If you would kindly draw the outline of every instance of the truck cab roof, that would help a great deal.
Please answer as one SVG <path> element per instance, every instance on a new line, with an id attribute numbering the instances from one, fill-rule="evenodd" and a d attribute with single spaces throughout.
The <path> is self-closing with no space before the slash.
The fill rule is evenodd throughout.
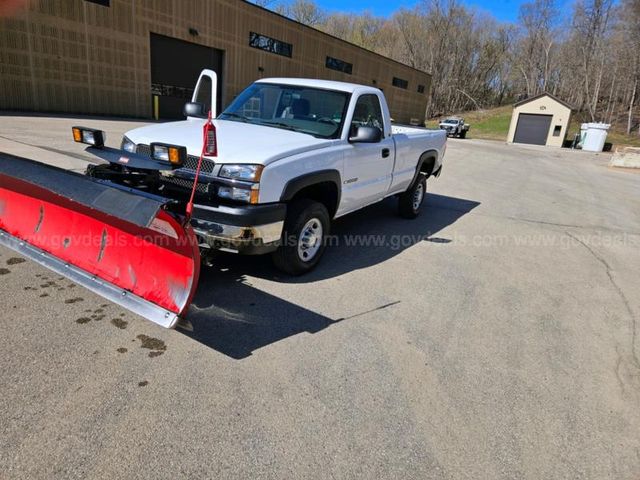
<path id="1" fill-rule="evenodd" d="M 255 81 L 257 83 L 268 83 L 315 88 L 338 91 L 349 93 L 378 93 L 381 91 L 377 88 L 356 84 L 336 81 L 300 78 L 266 78 Z"/>

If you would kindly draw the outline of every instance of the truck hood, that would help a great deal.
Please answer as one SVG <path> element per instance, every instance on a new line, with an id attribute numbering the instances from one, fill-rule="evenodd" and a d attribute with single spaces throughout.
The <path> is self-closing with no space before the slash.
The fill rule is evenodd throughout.
<path id="1" fill-rule="evenodd" d="M 218 145 L 218 155 L 215 159 L 216 163 L 230 163 L 237 164 L 245 163 L 266 165 L 279 159 L 317 149 L 325 148 L 333 144 L 335 140 L 317 138 L 309 135 L 282 129 L 226 120 L 214 120 Z M 158 142 L 185 146 L 189 155 L 199 156 L 202 150 L 203 128 L 205 120 L 197 119 L 190 119 L 183 121 L 154 124 L 132 130 L 125 134 L 134 144 L 144 144 L 148 145 L 153 142 Z"/>

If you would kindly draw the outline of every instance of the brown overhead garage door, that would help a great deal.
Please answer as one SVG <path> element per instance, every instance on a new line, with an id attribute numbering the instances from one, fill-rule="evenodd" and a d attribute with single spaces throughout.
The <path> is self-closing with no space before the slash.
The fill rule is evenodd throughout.
<path id="1" fill-rule="evenodd" d="M 528 114 L 522 113 L 518 115 L 518 120 L 514 137 L 514 143 L 520 143 L 540 145 L 546 145 L 546 143 L 552 118 L 552 115 L 548 115 Z"/>

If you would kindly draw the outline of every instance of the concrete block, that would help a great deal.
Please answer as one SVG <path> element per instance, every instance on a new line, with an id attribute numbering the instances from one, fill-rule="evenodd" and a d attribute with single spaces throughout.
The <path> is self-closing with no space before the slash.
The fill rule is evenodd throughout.
<path id="1" fill-rule="evenodd" d="M 640 168 L 640 148 L 636 147 L 624 147 L 626 148 L 617 149 L 612 158 L 609 165 L 612 167 L 635 168 Z"/>

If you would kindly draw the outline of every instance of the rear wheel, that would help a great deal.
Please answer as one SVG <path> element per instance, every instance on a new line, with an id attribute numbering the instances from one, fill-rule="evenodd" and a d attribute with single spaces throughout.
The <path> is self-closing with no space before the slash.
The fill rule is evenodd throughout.
<path id="1" fill-rule="evenodd" d="M 416 218 L 419 215 L 422 204 L 426 195 L 427 188 L 426 179 L 426 175 L 422 174 L 419 174 L 414 183 L 407 191 L 400 195 L 399 200 L 399 213 L 402 217 L 410 219 Z"/>
<path id="2" fill-rule="evenodd" d="M 279 269 L 291 275 L 301 275 L 310 271 L 318 264 L 326 246 L 326 239 L 330 229 L 330 218 L 326 207 L 321 203 L 308 199 L 300 199 L 290 205 L 285 222 L 281 245 L 273 255 L 274 264 Z"/>

